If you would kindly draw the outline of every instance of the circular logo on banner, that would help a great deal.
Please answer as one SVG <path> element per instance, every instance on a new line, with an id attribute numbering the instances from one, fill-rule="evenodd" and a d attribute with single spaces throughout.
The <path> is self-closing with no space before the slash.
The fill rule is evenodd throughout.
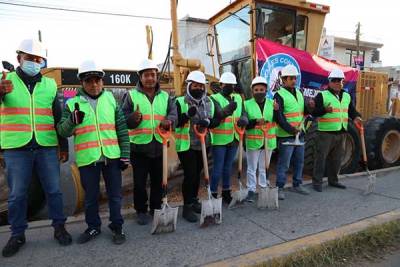
<path id="1" fill-rule="evenodd" d="M 291 56 L 287 54 L 283 53 L 278 53 L 268 57 L 262 67 L 260 72 L 260 76 L 264 77 L 268 83 L 268 87 L 269 95 L 273 94 L 273 92 L 277 91 L 281 86 L 281 79 L 280 81 L 281 73 L 281 69 L 287 65 L 291 64 L 297 68 L 299 75 L 297 79 L 296 87 L 300 87 L 301 81 L 301 74 L 299 65 L 297 61 Z"/>

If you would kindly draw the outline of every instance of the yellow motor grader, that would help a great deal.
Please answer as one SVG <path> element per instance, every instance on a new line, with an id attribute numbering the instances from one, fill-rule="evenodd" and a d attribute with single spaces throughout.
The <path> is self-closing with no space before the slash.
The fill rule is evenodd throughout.
<path id="1" fill-rule="evenodd" d="M 217 79 L 223 71 L 232 71 L 238 78 L 238 84 L 246 97 L 250 97 L 250 83 L 255 76 L 260 75 L 256 55 L 256 39 L 272 40 L 286 46 L 302 50 L 314 55 L 318 53 L 325 17 L 329 12 L 329 7 L 301 0 L 235 0 L 208 20 L 191 19 L 177 21 L 177 13 L 176 0 L 171 0 L 171 12 L 172 32 L 169 47 L 172 54 L 168 53 L 160 74 L 161 87 L 176 96 L 183 94 L 185 89 L 185 78 L 191 70 L 200 69 L 206 72 L 209 82 L 209 92 L 218 90 Z M 371 169 L 400 165 L 400 122 L 394 115 L 399 113 L 399 102 L 394 102 L 389 115 L 386 103 L 388 99 L 388 78 L 386 74 L 363 71 L 359 71 L 354 100 L 365 121 L 368 157 Z M 61 166 L 62 188 L 64 194 L 66 214 L 70 215 L 80 211 L 83 203 L 83 192 L 80 186 L 79 173 L 74 162 L 72 140 L 70 140 L 70 160 Z M 113 92 L 118 101 L 122 101 L 126 91 L 134 87 L 139 80 L 135 70 L 105 70 L 104 86 Z M 61 68 L 49 68 L 41 70 L 43 74 L 56 80 L 59 90 L 59 97 L 64 104 L 67 99 L 73 96 L 80 85 L 76 77 L 77 69 Z M 356 129 L 351 124 L 346 144 L 347 153 L 343 160 L 343 173 L 350 173 L 359 170 L 360 152 L 360 140 Z M 39 214 L 45 205 L 45 199 L 38 180 L 33 178 L 29 196 L 29 216 Z M 316 127 L 310 127 L 306 135 L 306 149 L 305 170 L 310 172 L 312 168 L 314 146 L 313 137 Z M 3 168 L 0 168 L 0 214 L 5 214 L 7 210 L 7 191 Z M 169 170 L 171 176 L 179 176 L 181 172 L 173 143 L 169 149 Z M 132 185 L 131 167 L 124 175 L 124 188 L 128 190 Z M 150 26 L 148 29 L 149 58 L 151 57 L 152 37 Z M 185 23 L 184 27 L 178 27 L 178 23 Z M 179 33 L 177 28 L 184 29 Z"/>

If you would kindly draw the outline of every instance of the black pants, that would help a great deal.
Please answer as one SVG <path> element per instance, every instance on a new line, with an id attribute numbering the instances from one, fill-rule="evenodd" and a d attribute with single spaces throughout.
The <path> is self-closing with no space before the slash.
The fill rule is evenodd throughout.
<path id="1" fill-rule="evenodd" d="M 147 213 L 148 209 L 148 205 L 147 203 L 148 199 L 146 187 L 147 185 L 147 178 L 150 173 L 150 210 L 159 209 L 161 208 L 162 190 L 162 157 L 151 158 L 142 153 L 137 153 L 133 152 L 131 155 L 131 162 L 133 167 L 134 195 L 134 206 L 135 210 L 139 213 Z"/>
<path id="2" fill-rule="evenodd" d="M 110 220 L 114 226 L 119 227 L 123 225 L 123 219 L 121 215 L 121 203 L 122 197 L 121 186 L 122 182 L 121 171 L 119 167 L 119 159 L 114 159 L 112 160 L 108 159 L 106 164 L 103 162 L 80 167 L 79 167 L 81 182 L 83 188 L 85 192 L 85 219 L 89 228 L 93 228 L 100 229 L 101 221 L 98 213 L 99 211 L 99 206 L 98 202 L 100 194 L 100 175 L 103 174 L 108 200 L 110 216 Z"/>
<path id="3" fill-rule="evenodd" d="M 344 154 L 344 149 L 345 133 L 334 133 L 324 132 L 320 131 L 322 132 L 318 132 L 316 139 L 316 148 L 314 154 L 313 183 L 317 185 L 322 184 L 322 179 L 326 174 L 328 177 L 328 183 L 334 183 L 338 182 L 338 175 L 340 171 L 342 158 Z"/>
<path id="4" fill-rule="evenodd" d="M 190 204 L 197 200 L 198 193 L 200 181 L 200 174 L 203 168 L 202 153 L 201 151 L 198 151 L 190 149 L 183 152 L 179 152 L 178 155 L 184 171 L 184 179 L 182 185 L 182 192 L 185 205 Z"/>

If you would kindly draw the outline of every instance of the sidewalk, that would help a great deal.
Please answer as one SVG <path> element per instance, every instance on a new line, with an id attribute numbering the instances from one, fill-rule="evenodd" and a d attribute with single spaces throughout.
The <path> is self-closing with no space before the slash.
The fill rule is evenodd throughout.
<path id="1" fill-rule="evenodd" d="M 146 266 L 193 266 L 206 264 L 241 255 L 278 244 L 332 229 L 383 213 L 400 208 L 400 168 L 377 173 L 377 186 L 374 194 L 367 196 L 360 194 L 367 180 L 365 176 L 343 177 L 342 182 L 348 186 L 347 191 L 324 186 L 322 194 L 312 191 L 310 196 L 304 196 L 293 193 L 287 191 L 287 199 L 280 202 L 280 209 L 276 211 L 258 210 L 255 204 L 248 204 L 244 207 L 231 210 L 223 209 L 223 220 L 222 225 L 199 229 L 198 224 L 190 224 L 179 217 L 177 229 L 175 233 L 153 236 L 149 234 L 151 226 L 138 226 L 130 215 L 125 222 L 125 229 L 128 239 L 124 245 L 116 246 L 111 243 L 111 235 L 107 227 L 107 221 L 103 220 L 103 232 L 95 241 L 82 245 L 74 244 L 68 247 L 60 247 L 53 239 L 53 230 L 46 221 L 46 226 L 31 229 L 26 232 L 27 243 L 17 255 L 11 258 L 0 258 L 0 266 Z M 67 225 L 74 239 L 87 227 L 80 221 Z M 9 237 L 8 227 L 0 227 L 0 247 L 6 243 Z"/>

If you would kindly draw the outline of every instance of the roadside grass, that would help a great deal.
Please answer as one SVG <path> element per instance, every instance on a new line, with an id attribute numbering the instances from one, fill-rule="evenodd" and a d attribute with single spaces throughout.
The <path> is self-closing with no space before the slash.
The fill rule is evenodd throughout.
<path id="1" fill-rule="evenodd" d="M 363 260 L 374 261 L 381 258 L 389 251 L 400 246 L 400 219 L 380 225 L 370 227 L 360 232 L 335 240 L 330 241 L 320 245 L 311 247 L 287 256 L 267 261 L 261 264 L 255 265 L 261 267 L 319 267 L 342 266 L 354 266 L 355 261 Z"/>

